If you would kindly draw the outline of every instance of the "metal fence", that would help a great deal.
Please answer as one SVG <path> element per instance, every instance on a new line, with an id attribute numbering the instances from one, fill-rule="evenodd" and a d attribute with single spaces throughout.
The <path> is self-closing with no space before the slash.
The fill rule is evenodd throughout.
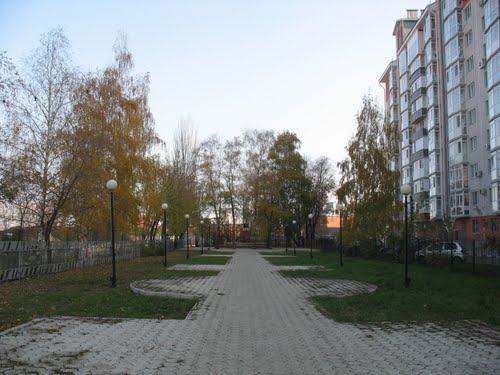
<path id="1" fill-rule="evenodd" d="M 0 281 L 19 279 L 39 274 L 65 271 L 71 269 L 85 267 L 103 263 L 110 263 L 112 259 L 110 242 L 52 242 L 49 248 L 42 242 L 0 242 Z M 148 248 L 148 243 L 141 241 L 120 241 L 115 243 L 116 256 L 117 260 L 131 259 L 140 256 L 143 251 Z"/>

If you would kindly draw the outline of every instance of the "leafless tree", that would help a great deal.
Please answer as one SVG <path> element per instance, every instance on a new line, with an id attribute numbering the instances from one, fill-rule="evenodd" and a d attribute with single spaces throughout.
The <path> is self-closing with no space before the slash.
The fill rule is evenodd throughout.
<path id="1" fill-rule="evenodd" d="M 76 73 L 71 61 L 69 42 L 61 29 L 54 29 L 42 36 L 39 47 L 25 60 L 23 70 L 17 83 L 7 87 L 8 105 L 4 107 L 6 120 L 2 140 L 8 151 L 8 161 L 5 166 L 4 173 L 15 169 L 18 180 L 12 182 L 23 183 L 17 188 L 27 190 L 32 194 L 32 200 L 28 207 L 37 218 L 38 228 L 38 239 L 49 243 L 52 229 L 72 187 L 78 175 L 79 166 L 73 164 L 80 162 L 74 156 L 75 151 L 69 137 L 75 126 L 72 110 L 71 96 L 75 81 Z"/>

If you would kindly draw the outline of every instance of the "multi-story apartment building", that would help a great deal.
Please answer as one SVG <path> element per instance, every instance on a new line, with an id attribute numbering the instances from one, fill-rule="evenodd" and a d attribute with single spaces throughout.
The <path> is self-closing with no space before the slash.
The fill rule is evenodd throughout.
<path id="1" fill-rule="evenodd" d="M 386 119 L 400 134 L 398 153 L 392 162 L 392 167 L 401 172 L 401 184 L 410 184 L 418 218 L 424 220 L 451 219 L 458 239 L 483 239 L 486 229 L 498 233 L 497 216 L 500 212 L 500 41 L 499 0 L 438 0 L 420 11 L 408 9 L 407 17 L 396 21 L 393 34 L 396 40 L 396 60 L 390 62 L 380 80 L 385 90 Z"/>

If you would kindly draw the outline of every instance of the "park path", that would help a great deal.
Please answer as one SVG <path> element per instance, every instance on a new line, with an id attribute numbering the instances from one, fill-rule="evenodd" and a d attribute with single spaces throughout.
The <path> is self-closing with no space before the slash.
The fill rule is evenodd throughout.
<path id="1" fill-rule="evenodd" d="M 324 317 L 307 299 L 313 294 L 326 294 L 342 295 L 373 290 L 370 285 L 344 281 L 316 281 L 304 279 L 290 279 L 282 277 L 273 266 L 253 250 L 238 250 L 218 276 L 183 282 L 174 292 L 199 294 L 206 296 L 189 315 L 186 320 L 127 320 L 68 318 L 39 319 L 0 334 L 0 370 L 6 374 L 30 373 L 119 374 L 423 374 L 500 374 L 500 330 L 475 321 L 447 323 L 351 324 L 338 323 Z M 172 280 L 136 283 L 137 291 L 153 290 L 156 294 L 173 290 Z"/>

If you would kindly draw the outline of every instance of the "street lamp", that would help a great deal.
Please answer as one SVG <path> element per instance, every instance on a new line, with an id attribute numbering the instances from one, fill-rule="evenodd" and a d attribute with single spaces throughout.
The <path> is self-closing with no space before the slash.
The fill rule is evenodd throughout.
<path id="1" fill-rule="evenodd" d="M 338 202 L 336 206 L 337 211 L 339 212 L 340 224 L 340 232 L 339 230 L 340 244 L 339 250 L 340 258 L 340 266 L 343 267 L 343 261 L 342 257 L 343 253 L 343 240 L 342 223 L 343 225 L 342 218 L 342 212 L 344 209 L 344 205 L 342 202 Z"/>
<path id="2" fill-rule="evenodd" d="M 163 211 L 163 230 L 164 250 L 164 267 L 167 267 L 167 248 L 166 221 L 166 210 L 168 209 L 168 205 L 167 203 L 163 203 L 161 206 L 161 207 Z"/>
<path id="3" fill-rule="evenodd" d="M 186 220 L 186 243 L 187 255 L 187 259 L 191 258 L 190 257 L 189 250 L 189 220 L 190 216 L 189 214 L 185 214 L 184 216 Z"/>
<path id="4" fill-rule="evenodd" d="M 285 251 L 288 252 L 288 233 L 289 229 L 288 225 L 285 225 L 284 229 L 285 239 L 285 249 L 286 247 Z"/>
<path id="5" fill-rule="evenodd" d="M 310 238 L 310 256 L 311 260 L 313 258 L 312 253 L 312 221 L 313 215 L 311 212 L 308 216 L 309 220 L 310 232 L 309 234 Z"/>
<path id="6" fill-rule="evenodd" d="M 404 196 L 405 214 L 405 287 L 409 287 L 410 281 L 409 277 L 408 276 L 408 210 L 407 206 L 408 200 L 408 196 L 411 192 L 411 186 L 408 184 L 404 184 L 406 185 L 401 186 L 401 192 Z"/>
<path id="7" fill-rule="evenodd" d="M 114 218 L 114 209 L 113 192 L 117 187 L 117 181 L 112 179 L 107 181 L 106 186 L 110 193 L 111 213 L 111 239 L 112 261 L 112 278 L 111 276 L 112 287 L 116 287 L 116 264 L 115 245 L 115 241 Z"/>
<path id="8" fill-rule="evenodd" d="M 212 221 L 210 218 L 208 221 L 208 251 L 210 251 L 211 239 L 211 231 Z"/>
<path id="9" fill-rule="evenodd" d="M 200 234 L 201 240 L 201 253 L 203 256 L 203 245 L 204 247 L 203 241 L 204 237 L 203 239 L 203 226 L 204 222 L 202 219 L 200 222 L 201 236 Z"/>
<path id="10" fill-rule="evenodd" d="M 296 245 L 294 235 L 292 235 L 292 239 L 294 248 L 294 255 L 296 255 Z M 293 228 L 292 226 L 293 230 L 293 234 L 295 234 L 295 226 L 297 222 L 295 221 L 297 220 L 293 220 L 292 222 Z"/>

